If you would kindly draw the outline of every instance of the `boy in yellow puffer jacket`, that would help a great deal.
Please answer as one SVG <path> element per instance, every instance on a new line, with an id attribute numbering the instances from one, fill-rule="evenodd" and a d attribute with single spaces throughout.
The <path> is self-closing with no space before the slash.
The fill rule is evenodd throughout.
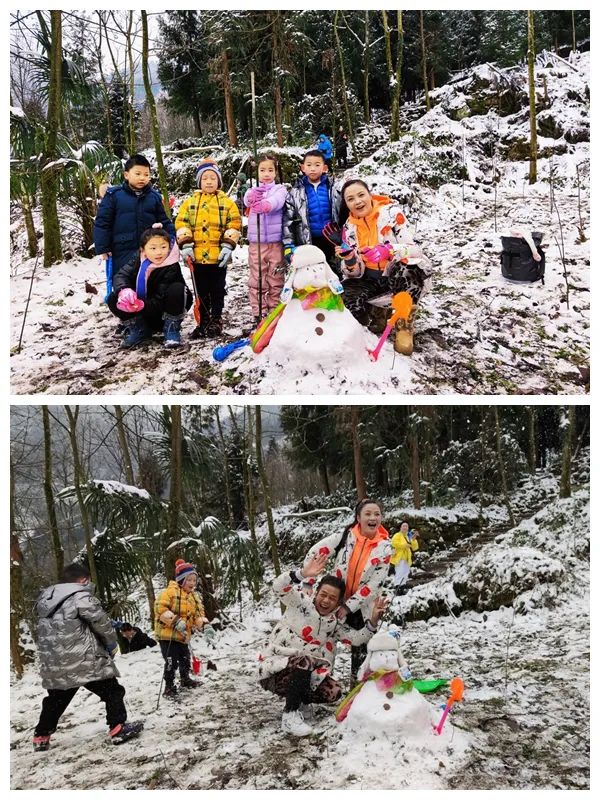
<path id="1" fill-rule="evenodd" d="M 412 554 L 419 549 L 418 538 L 418 531 L 409 531 L 409 526 L 407 522 L 403 522 L 399 531 L 392 537 L 391 542 L 393 550 L 393 554 L 391 558 L 391 564 L 395 567 L 394 578 L 394 585 L 396 588 L 396 593 L 401 593 L 401 587 L 407 582 L 412 564 Z"/>
<path id="2" fill-rule="evenodd" d="M 195 590 L 198 576 L 195 567 L 179 558 L 175 565 L 175 577 L 158 596 L 155 601 L 154 611 L 155 619 L 155 631 L 165 663 L 164 674 L 165 687 L 164 696 L 172 698 L 176 696 L 175 673 L 179 668 L 181 688 L 195 688 L 199 685 L 190 676 L 190 651 L 188 643 L 194 630 L 201 631 L 206 621 L 203 603 Z"/>
<path id="3" fill-rule="evenodd" d="M 237 205 L 222 189 L 222 177 L 217 164 L 208 158 L 198 165 L 196 178 L 198 189 L 182 203 L 175 221 L 176 236 L 183 255 L 192 257 L 195 285 L 199 297 L 201 321 L 189 338 L 196 339 L 208 336 L 219 336 L 222 332 L 222 315 L 225 294 L 226 270 L 241 235 L 241 218 Z"/>

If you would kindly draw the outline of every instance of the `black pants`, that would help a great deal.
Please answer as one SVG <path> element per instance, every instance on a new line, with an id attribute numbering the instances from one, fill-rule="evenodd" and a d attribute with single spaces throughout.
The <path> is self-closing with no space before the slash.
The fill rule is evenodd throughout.
<path id="1" fill-rule="evenodd" d="M 164 677 L 165 683 L 167 687 L 172 687 L 174 683 L 176 671 L 179 670 L 181 680 L 185 680 L 189 677 L 191 665 L 190 652 L 188 645 L 182 642 L 165 640 L 161 640 L 160 644 L 162 655 L 165 660 Z"/>
<path id="2" fill-rule="evenodd" d="M 220 267 L 216 264 L 194 264 L 194 273 L 196 288 L 200 301 L 200 312 L 202 321 L 217 320 L 221 319 L 226 291 L 225 289 L 227 269 Z"/>
<path id="3" fill-rule="evenodd" d="M 365 643 L 361 645 L 353 646 L 351 648 L 351 689 L 356 684 L 356 680 L 359 668 L 367 655 L 367 647 Z"/>
<path id="4" fill-rule="evenodd" d="M 345 279 L 343 284 L 344 290 L 342 297 L 346 307 L 361 324 L 366 325 L 369 321 L 368 301 L 372 298 L 387 292 L 394 294 L 405 291 L 410 294 L 414 305 L 418 303 L 422 293 L 426 275 L 418 266 L 406 266 L 402 264 L 393 264 L 389 276 L 377 275 L 373 270 L 369 270 L 360 279 L 351 278 Z"/>
<path id="5" fill-rule="evenodd" d="M 132 313 L 123 311 L 117 308 L 118 294 L 113 291 L 108 299 L 107 304 L 111 312 L 123 321 L 128 320 L 140 315 L 152 330 L 163 330 L 163 314 L 174 316 L 181 316 L 192 306 L 192 298 L 186 285 L 180 282 L 174 282 L 168 286 L 165 293 L 157 296 L 146 297 L 144 308 L 141 312 Z"/>
<path id="6" fill-rule="evenodd" d="M 125 693 L 124 687 L 119 684 L 117 679 L 113 678 L 94 681 L 84 684 L 85 688 L 99 697 L 106 704 L 106 720 L 110 730 L 126 721 L 127 715 L 123 700 Z M 64 690 L 48 690 L 47 696 L 43 699 L 41 715 L 34 732 L 35 736 L 49 736 L 56 730 L 60 718 L 68 706 L 80 687 L 75 687 Z"/>

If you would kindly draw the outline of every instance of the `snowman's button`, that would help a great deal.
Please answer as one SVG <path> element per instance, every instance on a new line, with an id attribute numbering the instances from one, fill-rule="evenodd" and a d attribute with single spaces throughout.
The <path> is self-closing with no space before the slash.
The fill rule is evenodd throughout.
<path id="1" fill-rule="evenodd" d="M 316 316 L 317 321 L 322 322 L 325 320 L 325 315 L 322 313 L 318 313 Z"/>
<path id="2" fill-rule="evenodd" d="M 394 696 L 393 692 L 389 691 L 387 693 L 386 691 L 386 696 L 388 699 L 392 699 Z"/>
<path id="3" fill-rule="evenodd" d="M 386 703 L 383 705 L 384 710 L 390 710 L 391 707 L 390 704 Z"/>
<path id="4" fill-rule="evenodd" d="M 318 336 L 320 336 L 323 334 L 323 330 L 321 327 L 317 327 L 316 326 L 315 331 Z"/>

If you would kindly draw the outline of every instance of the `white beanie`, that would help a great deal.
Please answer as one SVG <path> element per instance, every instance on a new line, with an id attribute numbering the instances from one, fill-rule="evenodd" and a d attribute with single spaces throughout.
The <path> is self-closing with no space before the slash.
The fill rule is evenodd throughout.
<path id="1" fill-rule="evenodd" d="M 299 245 L 295 250 L 292 256 L 291 263 L 292 267 L 297 269 L 302 267 L 313 266 L 320 264 L 327 265 L 327 260 L 323 251 L 319 248 L 313 245 Z"/>

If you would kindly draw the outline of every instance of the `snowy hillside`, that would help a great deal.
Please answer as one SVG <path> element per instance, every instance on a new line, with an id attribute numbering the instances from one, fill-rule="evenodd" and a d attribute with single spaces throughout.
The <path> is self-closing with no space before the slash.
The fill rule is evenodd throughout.
<path id="1" fill-rule="evenodd" d="M 116 322 L 101 303 L 106 286 L 102 267 L 94 260 L 75 258 L 47 269 L 37 266 L 20 354 L 17 350 L 34 261 L 24 256 L 25 233 L 19 219 L 11 224 L 12 243 L 12 390 L 17 393 L 106 394 L 112 393 L 227 394 L 392 394 L 402 393 L 584 394 L 589 374 L 589 272 L 590 262 L 589 191 L 589 54 L 581 54 L 571 63 L 558 61 L 537 72 L 540 137 L 537 184 L 528 185 L 527 132 L 529 126 L 523 67 L 506 72 L 496 88 L 491 67 L 474 68 L 432 94 L 433 108 L 427 113 L 412 105 L 402 109 L 408 132 L 398 142 L 381 144 L 381 126 L 363 129 L 360 140 L 378 148 L 342 177 L 360 176 L 378 193 L 388 193 L 401 201 L 417 238 L 435 266 L 433 289 L 424 299 L 416 324 L 415 351 L 411 358 L 396 356 L 389 341 L 376 364 L 331 366 L 299 362 L 292 351 L 286 364 L 273 363 L 268 349 L 256 356 L 246 346 L 220 364 L 210 357 L 216 341 L 186 343 L 179 352 L 165 352 L 158 340 L 146 349 L 123 354 L 113 333 Z M 542 231 L 546 257 L 546 284 L 520 285 L 508 283 L 500 273 L 500 235 L 516 227 Z M 247 249 L 238 247 L 229 273 L 225 315 L 226 342 L 239 339 L 252 328 L 246 293 Z M 192 315 L 183 323 L 186 338 L 194 327 Z M 378 338 L 367 332 L 366 345 L 374 348 Z"/>
<path id="2" fill-rule="evenodd" d="M 424 788 L 481 789 L 589 789 L 589 488 L 583 485 L 569 500 L 547 500 L 543 509 L 451 564 L 445 573 L 395 599 L 390 620 L 402 609 L 408 620 L 400 642 L 415 678 L 461 677 L 466 685 L 464 701 L 452 712 L 448 738 L 417 745 L 404 735 L 361 742 L 347 738 L 327 707 L 316 709 L 316 735 L 299 741 L 288 738 L 279 731 L 282 702 L 257 686 L 257 658 L 280 611 L 268 592 L 258 607 L 245 599 L 242 619 L 218 634 L 214 649 L 200 636 L 192 645 L 204 664 L 209 657 L 218 670 L 203 670 L 201 690 L 186 693 L 175 707 L 163 698 L 157 706 L 163 659 L 154 649 L 117 657 L 130 718 L 147 721 L 141 738 L 116 750 L 106 739 L 101 703 L 81 689 L 65 715 L 47 753 L 33 754 L 30 741 L 43 693 L 35 665 L 27 667 L 23 681 L 13 683 L 11 701 L 11 788 L 298 789 Z M 452 607 L 443 615 L 412 621 L 411 610 L 444 593 Z M 466 580 L 481 599 L 481 610 L 457 600 L 455 592 Z M 337 676 L 346 683 L 349 676 L 349 654 L 342 645 L 335 663 Z M 446 695 L 427 696 L 435 711 Z M 502 587 L 510 590 L 512 605 L 502 599 Z M 522 493 L 533 501 L 529 488 Z"/>

